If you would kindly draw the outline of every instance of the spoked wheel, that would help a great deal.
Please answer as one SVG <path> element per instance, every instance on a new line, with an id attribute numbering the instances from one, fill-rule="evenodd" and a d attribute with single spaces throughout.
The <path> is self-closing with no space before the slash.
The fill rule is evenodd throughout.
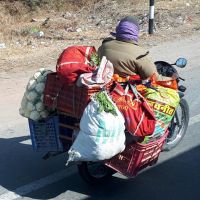
<path id="1" fill-rule="evenodd" d="M 189 108 L 186 100 L 185 99 L 181 99 L 178 108 L 177 108 L 174 116 L 169 127 L 169 133 L 163 148 L 164 151 L 168 151 L 172 149 L 178 145 L 181 141 L 186 133 L 188 125 L 189 119 Z"/>
<path id="2" fill-rule="evenodd" d="M 99 184 L 109 179 L 115 172 L 115 171 L 108 167 L 102 162 L 82 162 L 78 164 L 78 169 L 79 173 L 83 180 L 90 184 Z"/>

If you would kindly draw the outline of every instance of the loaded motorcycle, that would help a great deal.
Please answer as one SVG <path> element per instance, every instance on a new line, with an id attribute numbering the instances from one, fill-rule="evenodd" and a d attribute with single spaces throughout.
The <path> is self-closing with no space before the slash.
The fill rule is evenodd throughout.
<path id="1" fill-rule="evenodd" d="M 112 158 L 108 160 L 97 162 L 77 162 L 77 166 L 81 177 L 88 183 L 93 184 L 101 183 L 111 177 L 114 173 L 119 172 L 126 176 L 130 178 L 134 177 L 137 173 L 143 169 L 156 163 L 159 157 L 160 151 L 168 151 L 176 147 L 180 142 L 183 138 L 186 132 L 188 126 L 189 118 L 189 108 L 187 102 L 184 98 L 184 93 L 187 88 L 180 84 L 180 82 L 185 80 L 179 76 L 177 71 L 174 66 L 181 68 L 185 67 L 187 63 L 187 60 L 183 58 L 179 58 L 173 65 L 163 61 L 159 61 L 155 62 L 157 69 L 158 73 L 168 77 L 172 77 L 172 75 L 176 75 L 176 84 L 180 98 L 179 106 L 176 108 L 175 113 L 164 135 L 152 142 L 146 144 L 142 144 L 138 141 L 138 137 L 134 138 L 131 138 L 131 143 L 129 140 L 132 135 L 125 131 L 126 137 L 125 150 Z M 42 159 L 47 159 L 52 156 L 55 156 L 61 153 L 68 151 L 71 145 L 75 135 L 71 134 L 74 127 L 78 128 L 77 127 L 80 121 L 78 120 L 74 121 L 74 118 L 70 116 L 67 117 L 67 122 L 72 121 L 72 124 L 68 125 L 63 122 L 55 116 L 57 122 L 59 120 L 59 125 L 61 125 L 65 128 L 70 128 L 70 136 L 61 135 L 61 128 L 59 131 L 59 139 L 58 138 L 58 134 L 54 134 L 52 130 L 53 139 L 57 139 L 51 144 L 60 144 L 59 140 L 60 140 L 63 147 L 58 150 L 56 145 L 56 151 L 49 151 Z M 46 103 L 50 103 L 47 105 L 51 105 L 57 104 L 57 99 L 58 95 L 63 96 L 59 93 L 66 90 L 61 90 L 59 83 L 56 73 L 51 73 L 49 77 L 50 83 L 55 82 L 56 90 L 54 93 L 54 88 L 47 84 L 47 89 L 52 90 L 53 88 L 53 95 L 46 94 Z M 42 123 L 41 130 L 37 133 L 41 133 L 44 139 L 48 132 L 46 128 L 53 129 L 52 123 L 46 127 L 46 122 Z M 70 90 L 74 90 L 74 87 L 68 87 L 66 91 Z M 65 97 L 62 102 L 66 102 Z M 67 100 L 70 98 L 65 96 Z M 53 119 L 49 122 L 54 122 Z M 121 83 L 122 85 L 127 83 Z M 47 138 L 51 139 L 49 136 Z M 31 142 L 34 144 L 34 141 Z M 36 122 L 32 122 L 33 124 Z"/>
<path id="2" fill-rule="evenodd" d="M 158 73 L 164 76 L 171 77 L 175 73 L 177 78 L 176 80 L 178 85 L 178 91 L 180 98 L 180 102 L 178 107 L 177 107 L 174 115 L 169 126 L 162 145 L 161 144 L 162 151 L 169 151 L 177 146 L 181 141 L 185 135 L 187 130 L 189 119 L 189 107 L 187 102 L 184 98 L 184 93 L 187 87 L 180 85 L 180 81 L 186 80 L 179 76 L 177 71 L 174 66 L 176 66 L 180 68 L 184 68 L 188 61 L 184 58 L 179 58 L 174 64 L 170 64 L 166 62 L 162 61 L 156 61 L 155 64 L 157 68 Z M 78 170 L 80 175 L 87 183 L 92 184 L 96 184 L 101 183 L 111 177 L 114 173 L 119 172 L 115 167 L 113 168 L 108 162 L 102 161 L 104 162 L 79 162 L 77 166 L 78 166 Z M 149 159 L 149 161 L 145 161 L 145 163 L 137 169 L 131 168 L 136 170 L 132 173 L 133 177 L 141 170 L 156 163 L 158 159 L 159 153 L 156 158 Z M 118 156 L 119 159 L 124 156 L 123 154 Z M 120 163 L 126 162 L 126 159 Z M 161 145 L 157 143 L 156 145 Z M 138 161 L 141 162 L 141 159 Z M 131 163 L 133 165 L 135 164 Z M 126 153 L 125 156 L 126 158 Z"/>

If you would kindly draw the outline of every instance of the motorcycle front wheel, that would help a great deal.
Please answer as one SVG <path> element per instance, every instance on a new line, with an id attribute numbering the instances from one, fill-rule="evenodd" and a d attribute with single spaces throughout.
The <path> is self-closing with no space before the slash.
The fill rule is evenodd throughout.
<path id="1" fill-rule="evenodd" d="M 165 143 L 163 146 L 163 151 L 169 151 L 177 146 L 181 141 L 182 140 L 186 133 L 189 121 L 189 108 L 188 104 L 186 100 L 182 98 L 180 101 L 180 103 L 176 110 L 175 114 L 170 124 L 169 129 L 169 133 Z"/>
<path id="2" fill-rule="evenodd" d="M 99 184 L 109 179 L 115 172 L 115 171 L 108 167 L 102 162 L 81 162 L 77 165 L 79 173 L 82 179 L 88 183 L 94 185 Z"/>

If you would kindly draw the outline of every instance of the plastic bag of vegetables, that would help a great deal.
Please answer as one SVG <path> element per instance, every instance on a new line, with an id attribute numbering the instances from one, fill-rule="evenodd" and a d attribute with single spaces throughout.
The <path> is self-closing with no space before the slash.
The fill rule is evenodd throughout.
<path id="1" fill-rule="evenodd" d="M 100 92 L 95 94 L 91 101 L 88 105 L 84 111 L 83 115 L 80 122 L 80 129 L 79 133 L 69 151 L 68 150 L 69 158 L 67 164 L 72 161 L 95 161 L 108 159 L 123 151 L 125 148 L 125 127 L 124 123 L 125 123 L 124 119 L 117 107 L 113 102 L 106 92 Z"/>
<path id="2" fill-rule="evenodd" d="M 44 106 L 43 101 L 43 93 L 44 91 L 47 74 L 53 72 L 50 70 L 48 70 L 44 68 L 41 68 L 30 78 L 28 83 L 26 87 L 26 90 L 23 97 L 21 102 L 21 106 L 19 110 L 20 115 L 25 116 L 23 117 L 29 118 L 36 121 L 42 119 L 47 118 L 49 114 L 50 111 Z"/>

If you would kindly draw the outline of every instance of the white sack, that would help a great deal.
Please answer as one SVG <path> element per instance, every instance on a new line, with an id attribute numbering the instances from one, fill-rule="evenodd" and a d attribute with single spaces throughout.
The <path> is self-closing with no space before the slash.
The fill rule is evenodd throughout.
<path id="1" fill-rule="evenodd" d="M 125 131 L 124 119 L 122 115 L 119 111 L 117 107 L 115 106 L 117 112 L 117 116 L 112 115 L 114 114 L 104 112 L 98 113 L 99 103 L 93 99 L 92 99 L 86 108 L 81 119 L 80 126 L 80 131 L 78 135 L 73 144 L 68 152 L 69 156 L 69 161 L 95 161 L 108 159 L 123 151 L 125 148 L 125 135 L 124 131 Z"/>

